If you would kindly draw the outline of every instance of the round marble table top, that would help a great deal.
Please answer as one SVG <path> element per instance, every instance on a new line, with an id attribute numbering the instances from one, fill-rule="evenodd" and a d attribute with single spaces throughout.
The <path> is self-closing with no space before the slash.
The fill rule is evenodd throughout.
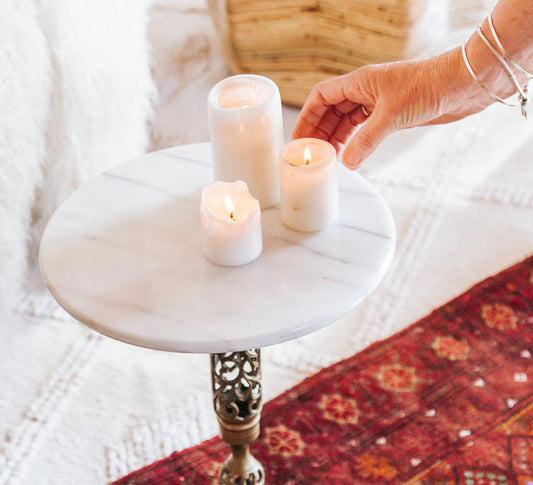
<path id="1" fill-rule="evenodd" d="M 321 232 L 305 233 L 291 230 L 282 223 L 278 206 L 262 212 L 264 250 L 256 261 L 240 267 L 219 267 L 203 256 L 201 240 L 200 199 L 202 187 L 213 182 L 209 144 L 195 144 L 155 152 L 121 165 L 94 178 L 69 197 L 51 218 L 41 241 L 40 262 L 43 278 L 59 304 L 76 319 L 102 334 L 135 345 L 166 351 L 213 353 L 244 350 L 278 343 L 307 334 L 335 321 L 350 311 L 372 292 L 387 270 L 395 249 L 395 226 L 387 205 L 374 188 L 359 175 L 339 166 L 340 208 L 337 221 Z"/>

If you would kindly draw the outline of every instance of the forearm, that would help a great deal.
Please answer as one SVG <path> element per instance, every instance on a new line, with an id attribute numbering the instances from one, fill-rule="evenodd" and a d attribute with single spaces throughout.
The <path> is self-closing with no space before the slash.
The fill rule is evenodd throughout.
<path id="1" fill-rule="evenodd" d="M 346 144 L 343 157 L 344 163 L 351 168 L 357 168 L 362 161 L 370 155 L 385 137 L 398 130 L 417 126 L 455 121 L 481 111 L 497 100 L 503 100 L 520 90 L 523 94 L 521 101 L 526 98 L 523 88 L 528 76 L 515 72 L 516 84 L 511 80 L 505 66 L 491 50 L 478 33 L 474 32 L 464 46 L 465 57 L 460 47 L 429 59 L 365 66 L 348 74 L 317 84 L 305 103 L 294 131 L 294 137 L 316 136 L 330 141 L 337 149 Z M 516 63 L 528 72 L 533 72 L 533 0 L 500 0 L 492 15 L 495 30 L 505 52 Z M 484 20 L 481 30 L 490 45 L 497 49 L 498 44 L 491 32 L 488 20 Z"/>

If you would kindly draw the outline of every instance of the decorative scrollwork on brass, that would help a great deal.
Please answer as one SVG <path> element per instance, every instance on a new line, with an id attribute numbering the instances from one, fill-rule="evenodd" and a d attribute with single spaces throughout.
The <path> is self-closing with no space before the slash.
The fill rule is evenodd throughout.
<path id="1" fill-rule="evenodd" d="M 211 369 L 214 407 L 217 415 L 225 421 L 236 422 L 247 421 L 260 413 L 262 406 L 260 355 L 260 349 L 246 351 L 211 354 Z"/>
<path id="2" fill-rule="evenodd" d="M 261 372 L 260 361 L 260 349 L 246 351 L 211 354 L 211 370 L 214 408 L 217 414 L 222 439 L 231 445 L 232 453 L 223 465 L 219 477 L 220 485 L 265 485 L 265 475 L 263 467 L 249 452 L 249 444 L 258 437 L 260 429 L 260 414 L 262 406 Z"/>

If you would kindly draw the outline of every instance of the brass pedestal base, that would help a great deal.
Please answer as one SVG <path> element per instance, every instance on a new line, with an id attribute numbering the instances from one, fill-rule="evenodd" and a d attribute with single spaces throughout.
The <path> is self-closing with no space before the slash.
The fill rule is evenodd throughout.
<path id="1" fill-rule="evenodd" d="M 225 462 L 219 476 L 220 484 L 227 485 L 265 485 L 265 475 L 263 467 L 249 452 L 249 445 L 259 436 L 260 428 L 260 414 L 262 406 L 260 357 L 260 349 L 246 351 L 211 354 L 211 369 L 214 407 L 219 422 L 221 438 L 231 445 L 232 453 Z"/>

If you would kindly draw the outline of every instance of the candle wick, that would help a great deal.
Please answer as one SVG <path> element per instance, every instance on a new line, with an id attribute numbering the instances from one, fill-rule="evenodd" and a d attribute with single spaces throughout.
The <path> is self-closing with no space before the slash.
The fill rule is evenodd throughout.
<path id="1" fill-rule="evenodd" d="M 235 221 L 234 212 L 231 212 L 230 215 L 230 219 L 234 221 Z"/>
<path id="2" fill-rule="evenodd" d="M 310 163 L 309 159 L 308 161 L 307 159 L 305 162 L 306 165 L 309 165 Z"/>

